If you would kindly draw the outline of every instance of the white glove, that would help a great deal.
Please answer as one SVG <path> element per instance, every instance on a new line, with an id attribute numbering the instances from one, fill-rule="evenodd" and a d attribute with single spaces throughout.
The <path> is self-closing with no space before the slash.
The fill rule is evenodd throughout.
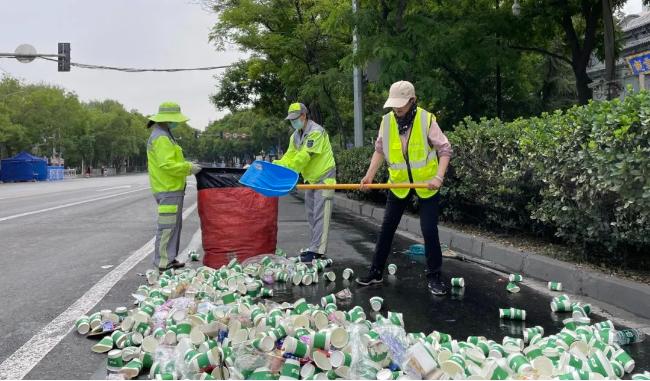
<path id="1" fill-rule="evenodd" d="M 199 164 L 193 163 L 191 163 L 191 166 L 190 171 L 192 175 L 196 175 L 198 173 L 202 170 L 202 168 Z"/>

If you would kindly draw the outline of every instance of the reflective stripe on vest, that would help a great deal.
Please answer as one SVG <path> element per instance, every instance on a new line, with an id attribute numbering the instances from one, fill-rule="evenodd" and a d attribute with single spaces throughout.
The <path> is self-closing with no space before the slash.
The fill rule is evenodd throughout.
<path id="1" fill-rule="evenodd" d="M 401 137 L 399 133 L 397 123 L 392 113 L 385 115 L 382 121 L 382 133 L 384 154 L 389 170 L 389 183 L 415 182 L 429 182 L 436 175 L 438 163 L 436 151 L 429 146 L 428 137 L 431 114 L 419 107 L 409 136 L 405 153 Z M 427 198 L 436 194 L 438 190 L 431 190 L 423 188 L 419 188 L 414 190 L 420 198 Z M 412 190 L 406 189 L 391 189 L 391 192 L 399 198 L 406 198 Z"/>
<path id="2" fill-rule="evenodd" d="M 407 163 L 394 163 L 390 156 L 389 142 L 390 138 L 390 120 L 391 112 L 383 116 L 382 139 L 382 144 L 386 162 L 391 169 L 398 170 L 403 170 L 408 169 Z M 425 110 L 421 110 L 420 117 L 421 134 L 429 152 L 426 159 L 417 161 L 409 161 L 411 169 L 417 169 L 425 167 L 430 160 L 437 157 L 436 151 L 431 149 L 428 143 L 428 123 L 429 113 Z M 412 129 L 411 134 L 414 133 Z M 408 150 L 408 143 L 407 145 L 407 152 Z"/>

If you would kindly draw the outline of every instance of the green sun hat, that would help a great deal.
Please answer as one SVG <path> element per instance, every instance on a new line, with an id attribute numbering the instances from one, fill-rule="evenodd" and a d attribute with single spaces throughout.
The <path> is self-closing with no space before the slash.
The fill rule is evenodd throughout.
<path id="1" fill-rule="evenodd" d="M 189 120 L 189 118 L 181 113 L 181 108 L 177 103 L 168 101 L 160 104 L 159 109 L 157 114 L 149 116 L 148 119 L 154 122 L 176 122 L 180 123 L 185 122 Z"/>

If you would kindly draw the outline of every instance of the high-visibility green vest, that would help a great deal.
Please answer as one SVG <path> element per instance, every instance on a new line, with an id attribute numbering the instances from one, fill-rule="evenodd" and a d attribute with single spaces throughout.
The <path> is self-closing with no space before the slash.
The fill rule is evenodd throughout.
<path id="1" fill-rule="evenodd" d="M 389 169 L 389 183 L 415 183 L 431 181 L 437 174 L 438 163 L 436 151 L 429 146 L 428 139 L 429 129 L 433 115 L 425 110 L 418 107 L 409 138 L 407 150 L 408 160 L 404 156 L 396 119 L 393 112 L 384 115 L 382 122 L 382 139 L 384 155 Z M 420 198 L 429 198 L 436 194 L 438 190 L 430 190 L 426 188 L 417 188 L 416 192 Z M 390 189 L 399 198 L 405 198 L 409 193 L 410 189 Z M 409 169 L 413 178 L 409 178 Z"/>
<path id="2" fill-rule="evenodd" d="M 305 126 L 305 132 L 299 131 L 295 131 L 291 136 L 288 149 L 282 158 L 274 161 L 274 163 L 291 169 L 301 174 L 305 181 L 312 184 L 323 182 L 327 179 L 330 184 L 335 178 L 336 170 L 336 166 L 330 141 L 327 133 L 324 128 L 311 120 L 308 120 L 307 126 Z"/>
<path id="3" fill-rule="evenodd" d="M 185 160 L 183 154 L 182 149 L 176 142 L 170 133 L 164 129 L 156 125 L 154 127 L 147 144 L 148 171 L 151 189 L 153 193 L 184 191 L 186 183 L 186 178 L 190 173 L 191 163 Z"/>

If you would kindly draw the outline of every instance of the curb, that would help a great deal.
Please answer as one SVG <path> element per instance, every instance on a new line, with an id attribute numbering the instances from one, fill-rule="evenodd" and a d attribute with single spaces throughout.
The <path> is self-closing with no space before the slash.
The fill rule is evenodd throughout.
<path id="1" fill-rule="evenodd" d="M 646 319 L 650 318 L 650 303 L 639 302 L 650 299 L 650 286 L 610 276 L 595 271 L 587 270 L 573 264 L 536 254 L 504 246 L 489 239 L 485 239 L 443 226 L 439 226 L 439 235 L 441 244 L 446 244 L 450 249 L 459 252 L 484 265 L 501 271 L 514 272 L 543 281 L 562 281 L 564 291 L 593 298 L 620 308 Z M 334 205 L 336 210 L 373 219 L 381 224 L 385 209 L 336 194 Z M 419 218 L 411 216 L 404 215 L 399 225 L 398 229 L 421 237 Z"/>

